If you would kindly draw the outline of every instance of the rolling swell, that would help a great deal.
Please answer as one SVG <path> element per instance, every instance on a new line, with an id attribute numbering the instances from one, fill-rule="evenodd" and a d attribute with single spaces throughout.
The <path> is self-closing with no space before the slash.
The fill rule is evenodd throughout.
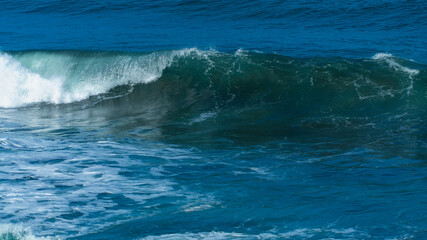
<path id="1" fill-rule="evenodd" d="M 406 225 L 416 226 L 411 234 L 422 235 L 422 216 L 413 216 L 424 185 L 422 172 L 426 155 L 426 65 L 380 53 L 368 59 L 322 58 L 298 58 L 242 51 L 226 53 L 193 49 L 147 53 L 56 51 L 29 51 L 4 53 L 0 58 L 0 104 L 0 146 L 3 181 L 1 185 L 7 194 L 0 196 L 6 223 L 30 220 L 32 230 L 16 225 L 0 225 L 0 239 L 35 239 L 39 236 L 61 236 L 79 239 L 103 239 L 115 236 L 128 239 L 161 238 L 257 238 L 265 236 L 265 229 L 273 228 L 277 221 L 264 225 L 265 217 L 273 212 L 264 212 L 265 203 L 269 204 L 279 220 L 294 216 L 309 217 L 320 208 L 328 207 L 317 215 L 324 223 L 345 216 L 351 220 L 335 226 L 300 223 L 268 233 L 271 238 L 302 237 L 311 236 L 365 238 L 378 233 L 377 219 L 389 220 L 391 215 L 402 209 L 402 193 L 409 197 L 404 202 L 408 207 L 395 223 L 382 228 L 386 236 L 390 229 L 398 229 L 394 236 L 408 232 Z M 374 223 L 368 222 L 360 228 L 357 224 L 365 219 L 365 205 L 368 212 L 375 212 Z M 297 207 L 308 198 L 305 192 L 311 192 L 308 209 Z M 242 186 L 248 184 L 243 197 L 232 195 Z M 255 216 L 256 220 L 242 227 L 235 228 Z M 167 220 L 172 216 L 176 219 L 172 224 Z M 327 215 L 337 209 L 338 213 L 333 216 Z M 363 216 L 350 214 L 358 210 Z M 196 219 L 202 224 L 191 226 Z M 272 193 L 261 190 L 271 188 Z M 387 208 L 378 210 L 380 205 Z"/>
<path id="2" fill-rule="evenodd" d="M 412 61 L 396 58 L 390 54 L 380 53 L 368 59 L 320 58 L 294 58 L 273 54 L 254 53 L 240 50 L 232 54 L 194 49 L 177 50 L 146 53 L 59 51 L 31 51 L 4 53 L 0 56 L 0 65 L 2 69 L 0 106 L 4 108 L 19 107 L 30 110 L 33 106 L 78 111 L 85 109 L 97 115 L 107 115 L 109 120 L 129 118 L 137 125 L 144 123 L 169 129 L 196 132 L 214 124 L 221 124 L 221 130 L 235 135 L 250 134 L 283 135 L 283 131 L 289 132 L 297 129 L 318 128 L 330 129 L 347 127 L 378 126 L 401 123 L 408 127 L 422 122 L 426 107 L 426 66 Z M 125 129 L 135 126 L 127 122 Z"/>

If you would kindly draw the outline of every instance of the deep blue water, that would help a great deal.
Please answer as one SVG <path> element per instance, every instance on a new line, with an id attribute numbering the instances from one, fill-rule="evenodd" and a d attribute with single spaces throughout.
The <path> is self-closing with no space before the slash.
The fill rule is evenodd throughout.
<path id="1" fill-rule="evenodd" d="M 90 1 L 0 1 L 0 239 L 326 239 L 427 239 L 427 2 L 419 0 L 339 1 Z"/>

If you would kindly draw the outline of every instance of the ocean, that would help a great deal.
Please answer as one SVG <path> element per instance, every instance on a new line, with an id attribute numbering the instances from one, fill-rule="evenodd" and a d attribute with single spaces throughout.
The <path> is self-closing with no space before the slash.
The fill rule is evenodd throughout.
<path id="1" fill-rule="evenodd" d="M 0 2 L 0 240 L 79 239 L 359 239 L 427 239 L 427 2 L 423 0 L 275 1 L 212 1 L 172 0 L 150 1 L 121 0 L 117 1 L 4 0 Z"/>

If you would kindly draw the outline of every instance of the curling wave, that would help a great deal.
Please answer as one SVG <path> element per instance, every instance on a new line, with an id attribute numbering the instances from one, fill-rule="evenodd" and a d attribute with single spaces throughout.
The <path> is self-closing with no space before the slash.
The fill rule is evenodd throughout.
<path id="1" fill-rule="evenodd" d="M 176 51 L 156 52 L 148 54 L 124 54 L 104 52 L 88 52 L 66 51 L 53 52 L 45 51 L 27 51 L 8 54 L 4 53 L 0 55 L 0 99 L 0 107 L 7 108 L 24 106 L 30 104 L 43 102 L 56 104 L 76 102 L 98 94 L 105 93 L 116 86 L 140 83 L 147 83 L 160 77 L 163 70 L 171 64 L 176 57 L 184 56 L 197 51 L 193 49 L 184 49 Z"/>
<path id="2" fill-rule="evenodd" d="M 78 102 L 97 95 L 96 101 L 138 94 L 152 82 L 160 79 L 162 83 L 155 88 L 151 87 L 150 92 L 158 92 L 160 98 L 166 97 L 159 93 L 167 93 L 175 96 L 174 100 L 188 105 L 196 101 L 209 101 L 211 106 L 221 107 L 235 104 L 243 106 L 266 104 L 280 104 L 308 110 L 333 111 L 346 108 L 357 109 L 370 107 L 373 101 L 377 104 L 396 101 L 400 103 L 423 104 L 426 94 L 425 65 L 398 58 L 386 53 L 378 53 L 370 59 L 315 58 L 309 59 L 292 58 L 279 55 L 257 53 L 240 50 L 232 54 L 193 49 L 186 49 L 145 53 L 65 51 L 29 51 L 2 53 L 0 57 L 0 108 L 13 108 L 42 103 L 59 104 Z"/>

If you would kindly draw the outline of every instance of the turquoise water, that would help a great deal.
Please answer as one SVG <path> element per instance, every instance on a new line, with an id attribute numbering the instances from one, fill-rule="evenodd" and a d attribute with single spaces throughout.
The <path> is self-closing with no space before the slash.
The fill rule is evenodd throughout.
<path id="1" fill-rule="evenodd" d="M 0 188 L 0 239 L 426 239 L 427 80 L 425 20 L 426 4 L 422 1 L 302 2 L 220 2 L 164 1 L 153 3 L 126 1 L 102 2 L 6 1 L 0 11 Z"/>

